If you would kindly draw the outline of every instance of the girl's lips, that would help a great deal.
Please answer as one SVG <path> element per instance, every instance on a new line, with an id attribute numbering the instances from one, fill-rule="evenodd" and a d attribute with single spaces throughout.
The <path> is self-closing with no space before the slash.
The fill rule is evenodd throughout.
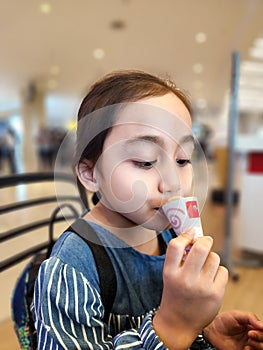
<path id="1" fill-rule="evenodd" d="M 163 205 L 167 203 L 167 199 L 166 201 L 157 203 L 159 205 L 156 207 L 154 207 L 155 210 L 162 211 L 162 209 Z"/>
<path id="2" fill-rule="evenodd" d="M 157 207 L 153 209 L 163 214 L 163 212 L 162 207 Z"/>

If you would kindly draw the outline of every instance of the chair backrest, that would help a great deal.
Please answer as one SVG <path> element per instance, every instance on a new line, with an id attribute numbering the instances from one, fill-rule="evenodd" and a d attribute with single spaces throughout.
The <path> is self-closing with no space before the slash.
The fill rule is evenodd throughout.
<path id="1" fill-rule="evenodd" d="M 74 177 L 65 173 L 55 173 L 55 179 L 56 185 L 62 188 L 62 195 L 57 193 L 54 184 L 54 173 L 26 173 L 0 177 L 1 200 L 0 211 L 0 244 L 4 243 L 8 245 L 1 257 L 0 266 L 0 272 L 1 272 L 15 265 L 29 257 L 49 247 L 54 242 L 53 231 L 55 223 L 63 222 L 64 228 L 69 225 L 68 221 L 71 221 L 82 214 L 86 210 L 88 210 L 88 201 L 85 193 L 80 193 Z M 64 232 L 62 228 L 58 233 Z M 17 243 L 12 245 L 12 241 Z M 16 248 L 8 248 L 14 246 Z"/>

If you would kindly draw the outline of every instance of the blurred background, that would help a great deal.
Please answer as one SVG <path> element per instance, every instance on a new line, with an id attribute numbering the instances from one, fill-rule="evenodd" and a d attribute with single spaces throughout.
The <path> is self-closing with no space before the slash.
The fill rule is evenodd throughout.
<path id="1" fill-rule="evenodd" d="M 203 222 L 208 232 L 215 232 L 215 246 L 218 251 L 224 250 L 225 233 L 227 176 L 228 172 L 229 138 L 235 139 L 234 150 L 234 184 L 235 206 L 233 216 L 234 258 L 241 259 L 239 266 L 253 267 L 256 272 L 249 281 L 243 277 L 231 290 L 226 305 L 231 307 L 240 290 L 240 302 L 247 290 L 242 289 L 242 283 L 251 287 L 251 283 L 256 283 L 253 292 L 262 295 L 262 263 L 263 245 L 261 203 L 263 194 L 263 0 L 257 0 L 100 0 L 25 0 L 0 1 L 0 40 L 1 44 L 0 67 L 0 176 L 26 172 L 44 172 L 53 171 L 57 152 L 65 135 L 75 129 L 76 114 L 80 103 L 90 85 L 105 73 L 116 69 L 129 68 L 142 69 L 155 74 L 173 79 L 179 87 L 187 91 L 192 101 L 193 130 L 201 145 L 207 161 L 209 178 L 207 200 L 203 210 Z M 235 51 L 240 57 L 238 88 L 238 112 L 237 129 L 229 135 L 229 125 L 231 98 L 231 82 L 233 74 L 232 58 Z M 0 321 L 4 326 L 10 318 L 8 302 L 16 276 L 9 271 L 0 276 L 1 290 L 7 286 L 0 309 Z M 250 291 L 248 307 L 258 309 L 254 303 L 256 294 Z M 256 260 L 257 264 L 251 264 L 251 253 Z M 244 262 L 241 252 L 250 258 Z M 5 349 L 13 349 L 15 345 L 10 345 Z M 248 269 L 244 273 L 248 277 Z"/>
<path id="2" fill-rule="evenodd" d="M 240 53 L 241 60 L 239 90 L 239 134 L 262 135 L 263 43 L 263 4 L 261 0 L 210 0 L 186 1 L 166 0 L 162 3 L 156 0 L 99 0 L 95 1 L 83 0 L 74 1 L 52 0 L 46 2 L 39 0 L 27 0 L 26 3 L 14 0 L 0 2 L 1 28 L 0 32 L 1 46 L 0 69 L 0 135 L 4 135 L 6 128 L 10 130 L 6 141 L 7 147 L 15 149 L 13 162 L 7 152 L 2 152 L 9 160 L 8 168 L 1 164 L 2 171 L 38 170 L 37 158 L 42 148 L 48 148 L 48 144 L 53 143 L 55 148 L 63 136 L 63 131 L 73 126 L 79 104 L 90 84 L 104 74 L 114 69 L 129 68 L 143 69 L 162 76 L 169 76 L 182 88 L 188 92 L 192 100 L 195 131 L 212 157 L 214 145 L 226 143 L 227 124 L 231 75 L 231 56 L 234 50 Z"/>

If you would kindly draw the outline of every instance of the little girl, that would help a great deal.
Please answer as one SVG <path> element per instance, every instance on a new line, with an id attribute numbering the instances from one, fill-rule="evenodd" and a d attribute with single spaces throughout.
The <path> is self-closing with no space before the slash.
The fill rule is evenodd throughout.
<path id="1" fill-rule="evenodd" d="M 228 277 L 227 269 L 221 266 L 219 256 L 211 251 L 213 238 L 206 236 L 195 239 L 192 229 L 173 239 L 169 224 L 161 209 L 162 205 L 175 195 L 188 196 L 192 193 L 193 173 L 191 158 L 194 147 L 189 102 L 187 96 L 171 82 L 141 71 L 125 70 L 108 74 L 93 85 L 79 108 L 75 167 L 78 181 L 86 190 L 99 194 L 99 201 L 83 218 L 93 227 L 105 247 L 113 265 L 117 281 L 116 295 L 109 318 L 105 321 L 97 270 L 92 253 L 86 243 L 73 232 L 64 232 L 55 244 L 51 257 L 42 264 L 35 287 L 33 310 L 38 340 L 38 349 L 172 349 L 176 350 L 197 349 L 263 349 L 263 324 L 252 314 L 239 311 L 218 314 L 223 298 Z M 186 257 L 185 249 L 192 244 L 190 251 Z"/>

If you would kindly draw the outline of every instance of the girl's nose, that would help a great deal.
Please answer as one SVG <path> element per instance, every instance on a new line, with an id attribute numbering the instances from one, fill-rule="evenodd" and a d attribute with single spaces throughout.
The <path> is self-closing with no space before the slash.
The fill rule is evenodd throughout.
<path id="1" fill-rule="evenodd" d="M 179 175 L 174 165 L 170 164 L 169 167 L 166 167 L 165 171 L 161 171 L 160 174 L 159 191 L 164 194 L 168 194 L 169 196 L 174 195 L 180 195 L 181 190 L 182 186 Z"/>

